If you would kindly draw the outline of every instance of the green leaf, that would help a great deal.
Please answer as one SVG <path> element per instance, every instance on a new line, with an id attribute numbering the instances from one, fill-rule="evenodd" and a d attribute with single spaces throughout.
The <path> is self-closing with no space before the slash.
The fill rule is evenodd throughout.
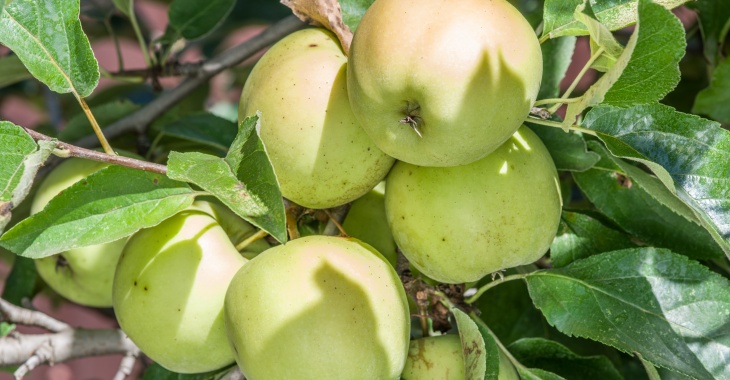
<path id="1" fill-rule="evenodd" d="M 594 166 L 600 157 L 595 153 L 587 150 L 586 143 L 582 136 L 572 133 L 567 133 L 561 129 L 527 123 L 528 127 L 538 135 L 549 151 L 557 169 L 561 171 L 584 171 L 589 169 Z"/>
<path id="2" fill-rule="evenodd" d="M 713 239 L 709 231 L 704 228 L 692 209 L 669 190 L 655 177 L 638 168 L 610 155 L 598 142 L 592 142 L 589 146 L 601 155 L 607 164 L 604 168 L 574 174 L 575 181 L 589 200 L 604 214 L 623 229 L 651 245 L 671 249 L 675 252 L 697 259 L 719 258 L 723 257 L 723 250 Z"/>
<path id="3" fill-rule="evenodd" d="M 708 0 L 699 0 L 687 4 L 689 7 L 697 9 L 700 28 L 703 38 L 703 43 L 704 55 L 707 60 L 713 66 L 717 64 L 719 49 L 726 37 L 730 28 L 730 2 L 726 1 Z"/>
<path id="4" fill-rule="evenodd" d="M 663 7 L 645 0 L 639 0 L 639 18 L 636 28 L 623 52 L 612 67 L 574 103 L 568 104 L 564 124 L 566 128 L 575 122 L 575 118 L 587 108 L 602 103 L 625 107 L 656 102 L 662 98 L 676 86 L 680 78 L 678 64 L 686 45 L 683 26 L 679 20 L 669 11 Z"/>
<path id="5" fill-rule="evenodd" d="M 124 99 L 91 107 L 91 110 L 99 124 L 103 126 L 111 124 L 132 113 L 140 108 L 140 106 L 128 100 Z M 84 112 L 80 112 L 73 116 L 66 125 L 60 132 L 58 136 L 58 140 L 71 142 L 79 140 L 84 137 L 94 134 L 94 132 L 88 118 Z"/>
<path id="6" fill-rule="evenodd" d="M 0 18 L 0 42 L 13 50 L 34 77 L 44 83 L 52 90 L 59 93 L 73 93 L 80 97 L 86 97 L 95 89 L 99 79 L 99 68 L 90 46 L 87 36 L 83 32 L 79 18 L 79 0 L 48 0 L 44 1 L 24 0 L 14 0 L 5 7 Z"/>
<path id="7" fill-rule="evenodd" d="M 9 323 L 5 322 L 0 322 L 0 338 L 2 338 L 8 336 L 11 332 L 15 330 L 16 325 L 14 324 Z M 0 0 L 0 6 L 3 2 Z"/>
<path id="8" fill-rule="evenodd" d="M 188 185 L 168 179 L 164 175 L 113 165 L 96 172 L 71 186 L 56 197 L 40 212 L 20 222 L 0 237 L 0 246 L 24 257 L 41 258 L 70 249 L 114 241 L 130 235 L 140 229 L 154 226 L 192 204 L 196 193 Z"/>
<path id="9" fill-rule="evenodd" d="M 730 107 L 727 106 L 730 104 L 730 59 L 725 59 L 715 69 L 709 86 L 698 93 L 692 111 L 694 113 L 707 115 L 713 119 L 726 124 L 730 123 Z"/>
<path id="10" fill-rule="evenodd" d="M 472 314 L 471 317 L 483 339 L 485 347 L 485 366 L 486 364 L 484 379 L 487 380 L 498 380 L 500 375 L 500 350 L 493 333 L 482 320 Z M 507 378 L 504 374 L 502 374 L 503 378 Z"/>
<path id="11" fill-rule="evenodd" d="M 343 20 L 353 33 L 355 31 L 366 11 L 375 0 L 339 0 L 342 13 Z"/>
<path id="12" fill-rule="evenodd" d="M 656 368 L 656 367 L 649 362 L 644 359 L 639 353 L 636 354 L 645 370 L 648 378 L 650 379 L 648 380 L 661 380 L 661 378 Z"/>
<path id="13" fill-rule="evenodd" d="M 550 248 L 550 256 L 554 267 L 563 267 L 575 261 L 595 254 L 632 247 L 636 246 L 626 234 L 606 226 L 599 221 L 586 214 L 564 211 L 562 215 L 560 229 Z"/>
<path id="14" fill-rule="evenodd" d="M 560 38 L 552 39 L 545 42 L 541 45 L 543 60 L 543 71 L 541 85 L 537 99 L 550 99 L 559 97 L 560 84 L 566 73 L 572 59 L 577 39 L 571 36 Z"/>
<path id="15" fill-rule="evenodd" d="M 124 14 L 128 17 L 132 17 L 134 13 L 134 0 L 112 0 L 115 6 Z"/>
<path id="16" fill-rule="evenodd" d="M 253 116 L 244 120 L 227 156 L 223 158 L 196 152 L 185 153 L 171 152 L 168 161 L 168 177 L 192 183 L 211 193 L 244 219 L 264 230 L 281 242 L 286 242 L 285 212 L 282 198 L 273 169 L 255 130 L 258 124 L 258 116 Z"/>
<path id="17" fill-rule="evenodd" d="M 11 55 L 0 58 L 0 88 L 14 84 L 24 80 L 32 78 L 32 76 L 20 60 L 17 55 Z M 0 0 L 0 4 L 2 4 L 2 0 Z"/>
<path id="18" fill-rule="evenodd" d="M 46 160 L 56 146 L 56 141 L 41 141 L 37 144 L 22 128 L 6 121 L 0 121 L 0 234 L 4 229 L 11 217 L 11 211 L 25 199 L 29 192 L 38 169 Z"/>
<path id="19" fill-rule="evenodd" d="M 209 146 L 218 150 L 225 154 L 237 135 L 237 128 L 235 123 L 209 113 L 189 115 L 176 120 L 162 127 L 160 133 L 164 136 L 172 137 L 200 144 Z"/>
<path id="20" fill-rule="evenodd" d="M 728 241 L 730 237 L 730 168 L 730 132 L 721 128 L 719 124 L 693 115 L 680 113 L 667 106 L 656 104 L 625 109 L 606 106 L 595 107 L 585 117 L 583 126 L 599 132 L 599 136 L 614 155 L 644 163 L 655 173 L 670 190 L 677 188 L 678 195 L 696 211 L 702 225 L 707 229 L 729 257 Z"/>
<path id="21" fill-rule="evenodd" d="M 476 324 L 467 314 L 456 308 L 452 307 L 451 311 L 455 318 L 461 340 L 462 348 L 464 356 L 465 368 L 465 376 L 466 380 L 484 380 L 486 372 L 486 362 L 487 354 L 484 340 Z"/>
<path id="22" fill-rule="evenodd" d="M 21 305 L 22 299 L 32 299 L 37 279 L 37 274 L 35 264 L 33 259 L 26 258 L 19 256 L 15 256 L 12 269 L 5 282 L 5 286 L 2 293 L 2 298 L 16 305 Z"/>
<path id="23" fill-rule="evenodd" d="M 596 340 L 625 352 L 638 352 L 651 363 L 700 379 L 730 378 L 730 370 L 726 360 L 730 355 L 730 281 L 698 263 L 664 249 L 642 248 L 617 251 L 593 256 L 573 263 L 564 268 L 534 272 L 526 277 L 531 297 L 550 323 L 564 333 Z"/>
<path id="24" fill-rule="evenodd" d="M 567 380 L 560 376 L 545 370 L 534 368 L 521 367 L 517 367 L 518 372 L 522 380 Z"/>
<path id="25" fill-rule="evenodd" d="M 583 3 L 583 0 L 545 0 L 544 15 L 543 39 L 571 35 L 575 36 L 588 34 L 587 28 L 579 21 L 575 19 L 574 12 L 577 6 Z M 611 31 L 621 29 L 636 22 L 637 0 L 591 0 L 590 2 L 597 19 Z M 654 0 L 655 3 L 669 9 L 674 8 L 690 0 Z"/>
<path id="26" fill-rule="evenodd" d="M 585 2 L 576 8 L 574 15 L 575 19 L 581 22 L 589 32 L 590 40 L 591 56 L 598 54 L 598 49 L 603 49 L 603 53 L 594 61 L 591 67 L 599 71 L 605 72 L 611 68 L 623 51 L 623 47 L 618 43 L 606 26 L 597 21 L 589 2 Z"/>
<path id="27" fill-rule="evenodd" d="M 189 40 L 197 39 L 206 35 L 220 25 L 230 13 L 235 5 L 235 0 L 209 0 L 205 1 L 193 0 L 174 0 L 170 5 L 168 12 L 169 18 L 169 25 L 174 28 L 178 34 Z"/>
<path id="28" fill-rule="evenodd" d="M 624 379 L 606 356 L 581 356 L 576 354 L 568 348 L 557 342 L 541 338 L 523 338 L 511 344 L 507 348 L 518 361 L 527 367 L 545 370 L 569 379 L 582 379 L 621 380 Z"/>

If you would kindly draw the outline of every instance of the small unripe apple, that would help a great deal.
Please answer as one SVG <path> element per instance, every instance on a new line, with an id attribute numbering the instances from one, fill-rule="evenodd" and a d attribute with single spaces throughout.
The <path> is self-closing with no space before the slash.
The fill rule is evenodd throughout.
<path id="1" fill-rule="evenodd" d="M 429 277 L 443 283 L 460 283 L 476 281 L 488 274 L 504 269 L 534 262 L 546 252 L 556 234 L 562 207 L 557 171 L 548 150 L 536 135 L 527 127 L 523 127 L 489 156 L 468 165 L 446 168 L 417 166 L 401 162 L 396 164 L 387 178 L 385 200 L 387 217 L 397 244 L 413 266 Z"/>
<path id="2" fill-rule="evenodd" d="M 347 215 L 342 225 L 347 235 L 358 239 L 372 246 L 385 257 L 392 266 L 396 267 L 397 256 L 396 245 L 385 214 L 384 193 L 385 185 L 382 181 L 378 186 L 353 202 Z"/>
<path id="3" fill-rule="evenodd" d="M 452 166 L 468 164 L 489 154 L 510 137 L 519 127 L 527 116 L 539 90 L 542 74 L 542 56 L 538 39 L 526 19 L 507 0 L 376 0 L 368 9 L 354 33 L 347 72 L 350 103 L 356 118 L 381 150 L 399 160 L 421 166 Z"/>
<path id="4" fill-rule="evenodd" d="M 62 253 L 35 260 L 36 268 L 39 275 L 52 289 L 66 299 L 83 305 L 95 307 L 110 307 L 112 303 L 112 284 L 116 264 L 126 241 L 126 237 L 113 242 L 72 249 Z M 62 191 L 93 173 L 109 165 L 95 161 L 76 158 L 69 158 L 60 164 L 44 179 L 39 187 L 31 205 L 31 214 L 35 214 L 43 209 L 50 201 Z"/>
<path id="5" fill-rule="evenodd" d="M 238 252 L 223 228 L 209 213 L 202 211 L 210 207 L 202 206 L 180 212 L 156 226 L 141 230 L 132 236 L 127 243 L 120 258 L 114 279 L 113 297 L 114 309 L 121 328 L 143 352 L 153 360 L 171 371 L 182 373 L 195 373 L 215 370 L 233 362 L 234 358 L 227 341 L 223 319 L 223 306 L 226 289 L 235 272 L 248 261 Z"/>
<path id="6" fill-rule="evenodd" d="M 347 203 L 365 194 L 383 179 L 394 162 L 393 158 L 380 151 L 357 122 L 351 110 L 346 87 L 346 58 L 335 36 L 324 29 L 306 29 L 291 34 L 274 45 L 255 66 L 247 80 L 242 92 L 239 109 L 239 121 L 261 111 L 260 137 L 265 146 L 280 185 L 283 196 L 300 205 L 311 208 L 329 208 Z"/>
<path id="7" fill-rule="evenodd" d="M 461 341 L 459 335 L 453 334 L 443 335 L 418 339 L 411 341 L 408 357 L 404 370 L 401 376 L 401 380 L 465 380 L 465 363 Z M 498 380 L 520 380 L 514 367 L 506 356 L 500 352 Z"/>
<path id="8" fill-rule="evenodd" d="M 380 254 L 368 245 L 352 238 L 329 237 L 316 235 L 297 239 L 265 251 L 241 268 L 230 284 L 225 301 L 225 323 L 237 362 L 246 378 L 251 380 L 284 379 L 339 379 L 397 379 L 401 372 L 407 355 L 410 330 L 410 320 L 405 291 L 395 271 Z"/>

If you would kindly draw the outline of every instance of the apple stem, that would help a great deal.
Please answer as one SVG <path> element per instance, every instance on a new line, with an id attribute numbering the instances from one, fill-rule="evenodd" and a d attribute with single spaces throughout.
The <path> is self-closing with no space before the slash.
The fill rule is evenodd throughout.
<path id="1" fill-rule="evenodd" d="M 420 106 L 418 103 L 408 101 L 403 111 L 405 115 L 399 122 L 403 124 L 409 125 L 416 133 L 420 137 L 418 138 L 423 138 L 422 132 L 420 127 L 423 123 L 423 119 L 419 116 Z"/>

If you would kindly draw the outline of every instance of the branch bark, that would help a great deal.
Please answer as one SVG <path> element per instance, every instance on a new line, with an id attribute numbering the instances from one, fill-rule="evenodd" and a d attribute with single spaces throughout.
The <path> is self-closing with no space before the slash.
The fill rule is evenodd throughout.
<path id="1" fill-rule="evenodd" d="M 19 366 L 14 375 L 16 379 L 20 379 L 37 366 L 45 363 L 52 364 L 83 357 L 117 354 L 123 354 L 127 356 L 138 356 L 140 351 L 128 337 L 120 329 L 97 330 L 75 329 L 42 313 L 18 307 L 0 298 L 0 315 L 4 321 L 21 324 L 39 326 L 55 332 L 46 334 L 35 334 L 29 335 L 12 332 L 7 336 L 0 339 L 0 367 Z M 121 363 L 129 367 L 129 359 Z"/>
<path id="2" fill-rule="evenodd" d="M 184 81 L 177 87 L 161 95 L 141 109 L 103 129 L 104 134 L 108 139 L 112 139 L 131 130 L 142 132 L 147 125 L 211 78 L 226 69 L 236 65 L 287 35 L 305 26 L 306 25 L 294 16 L 290 16 L 281 20 L 250 40 L 228 50 L 202 64 L 196 74 Z M 83 147 L 95 147 L 99 143 L 95 136 L 89 136 L 78 141 L 77 145 Z"/>

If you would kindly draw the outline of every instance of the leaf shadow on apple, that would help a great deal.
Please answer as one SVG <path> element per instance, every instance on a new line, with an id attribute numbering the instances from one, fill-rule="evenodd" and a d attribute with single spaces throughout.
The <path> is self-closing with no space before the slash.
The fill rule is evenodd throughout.
<path id="1" fill-rule="evenodd" d="M 372 311 L 378 307 L 371 303 L 365 290 L 358 284 L 350 280 L 334 266 L 325 262 L 317 268 L 313 274 L 304 276 L 312 284 L 317 284 L 320 294 L 313 294 L 308 290 L 302 294 L 303 299 L 275 302 L 279 304 L 268 311 L 282 310 L 282 304 L 286 306 L 286 315 L 269 314 L 264 329 L 257 329 L 256 336 L 263 338 L 260 342 L 252 342 L 257 338 L 241 336 L 246 342 L 232 339 L 235 354 L 243 363 L 242 368 L 245 375 L 255 379 L 301 379 L 305 378 L 332 379 L 350 378 L 355 379 L 370 379 L 381 378 L 400 371 L 391 361 L 382 341 L 391 331 L 378 331 L 375 321 L 385 313 Z M 258 311 L 253 313 L 263 319 L 266 312 Z M 316 304 L 305 300 L 317 298 Z M 260 327 L 260 322 L 251 322 Z"/>
<path id="2" fill-rule="evenodd" d="M 207 233 L 218 225 L 206 214 L 200 217 L 210 221 L 203 227 L 189 221 L 197 212 L 184 211 L 154 228 L 140 231 L 129 243 L 135 244 L 135 238 L 141 244 L 123 251 L 120 263 L 126 259 L 125 265 L 119 265 L 115 276 L 114 304 L 120 326 L 140 348 L 146 354 L 164 367 L 182 373 L 201 372 L 218 368 L 233 362 L 233 356 L 227 344 L 222 312 L 223 298 L 227 284 L 221 283 L 231 278 L 222 274 L 233 264 L 221 257 L 226 253 L 206 251 L 201 244 L 210 244 L 209 240 L 216 237 Z M 177 236 L 185 236 L 184 240 L 169 244 Z M 194 234 L 184 231 L 191 226 L 198 229 Z"/>

